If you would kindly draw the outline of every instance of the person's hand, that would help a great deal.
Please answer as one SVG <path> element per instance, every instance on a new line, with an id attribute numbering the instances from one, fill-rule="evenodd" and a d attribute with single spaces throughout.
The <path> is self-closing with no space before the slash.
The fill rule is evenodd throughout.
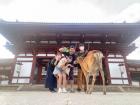
<path id="1" fill-rule="evenodd" d="M 75 59 L 74 64 L 77 64 L 77 61 Z"/>
<path id="2" fill-rule="evenodd" d="M 74 67 L 70 64 L 68 64 L 67 67 Z"/>
<path id="3" fill-rule="evenodd" d="M 68 62 L 72 62 L 72 59 L 68 59 Z"/>
<path id="4" fill-rule="evenodd" d="M 58 51 L 63 52 L 64 48 L 63 47 L 58 49 L 60 50 Z"/>

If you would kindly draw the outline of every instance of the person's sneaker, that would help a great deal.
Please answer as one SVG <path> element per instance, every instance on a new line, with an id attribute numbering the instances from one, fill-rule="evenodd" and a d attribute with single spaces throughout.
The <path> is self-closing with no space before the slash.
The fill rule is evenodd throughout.
<path id="1" fill-rule="evenodd" d="M 58 93 L 62 93 L 62 89 L 60 87 L 58 90 Z"/>
<path id="2" fill-rule="evenodd" d="M 63 93 L 67 93 L 67 91 L 64 87 L 62 90 Z"/>
<path id="3" fill-rule="evenodd" d="M 57 92 L 53 89 L 54 90 L 51 90 L 49 91 L 53 93 Z"/>

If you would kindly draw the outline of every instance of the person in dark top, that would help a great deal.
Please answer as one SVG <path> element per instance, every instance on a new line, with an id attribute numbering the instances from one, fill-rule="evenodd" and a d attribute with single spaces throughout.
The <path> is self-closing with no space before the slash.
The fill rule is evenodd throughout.
<path id="1" fill-rule="evenodd" d="M 57 80 L 55 76 L 54 77 L 53 72 L 55 67 L 58 63 L 61 58 L 61 54 L 62 55 L 60 52 L 56 52 L 55 57 L 53 59 L 49 61 L 46 67 L 47 73 L 46 74 L 45 87 L 45 88 L 49 88 L 49 91 L 52 92 L 56 92 L 55 89 L 56 87 L 57 89 Z"/>
<path id="2" fill-rule="evenodd" d="M 88 51 L 84 49 L 86 48 L 85 47 L 83 43 L 80 43 L 79 46 L 79 51 L 77 52 L 77 56 L 83 57 L 83 58 L 87 55 Z"/>
<path id="3" fill-rule="evenodd" d="M 71 60 L 70 65 L 71 63 L 72 67 L 70 67 L 69 77 L 68 75 L 69 79 L 71 88 L 70 92 L 74 92 L 73 88 L 74 80 L 74 70 L 76 57 L 75 54 L 75 46 L 71 45 L 69 49 L 69 57 Z"/>
<path id="4" fill-rule="evenodd" d="M 77 79 L 78 83 L 77 82 L 78 85 L 77 90 L 80 91 L 81 91 L 82 87 L 82 81 L 86 82 L 85 81 L 85 78 L 83 73 L 79 64 L 77 65 L 78 69 L 78 79 L 77 77 L 78 81 Z M 85 50 L 85 47 L 83 43 L 80 43 L 79 46 L 79 50 L 76 55 L 78 57 L 84 57 L 82 58 L 86 57 L 86 56 L 88 52 L 89 51 Z M 85 86 L 85 88 L 86 88 L 86 87 Z"/>

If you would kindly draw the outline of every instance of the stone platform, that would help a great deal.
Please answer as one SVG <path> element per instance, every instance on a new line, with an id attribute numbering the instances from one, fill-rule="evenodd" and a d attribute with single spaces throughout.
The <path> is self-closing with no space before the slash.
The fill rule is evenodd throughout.
<path id="1" fill-rule="evenodd" d="M 103 95 L 102 92 L 95 92 L 89 95 L 90 94 L 85 94 L 84 92 L 66 93 L 51 93 L 47 91 L 18 91 L 14 92 L 0 92 L 0 105 L 140 105 L 140 93 L 126 92 L 122 93 L 118 92 L 108 92 L 107 95 Z"/>

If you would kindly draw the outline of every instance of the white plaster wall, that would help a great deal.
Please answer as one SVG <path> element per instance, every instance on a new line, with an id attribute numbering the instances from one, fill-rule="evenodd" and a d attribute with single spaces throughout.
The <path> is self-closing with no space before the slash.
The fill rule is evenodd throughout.
<path id="1" fill-rule="evenodd" d="M 21 79 L 22 78 L 18 79 L 14 79 L 13 78 L 12 83 L 29 83 L 30 79 L 29 78 L 25 78 Z"/>
<path id="2" fill-rule="evenodd" d="M 139 82 L 137 81 L 132 81 L 132 85 L 135 86 L 140 86 Z"/>
<path id="3" fill-rule="evenodd" d="M 22 62 L 22 65 L 20 65 L 16 64 L 14 72 L 14 77 L 17 77 L 19 72 L 19 77 L 30 77 L 32 66 L 32 62 Z"/>
<path id="4" fill-rule="evenodd" d="M 21 63 L 24 65 L 21 66 L 20 77 L 26 76 L 24 77 L 30 77 L 32 66 L 32 62 L 25 62 Z"/>
<path id="5" fill-rule="evenodd" d="M 17 58 L 17 61 L 32 61 L 34 59 L 32 58 Z"/>
<path id="6" fill-rule="evenodd" d="M 21 62 L 22 65 L 16 64 L 15 67 L 12 83 L 17 83 L 17 78 L 14 78 L 15 77 L 30 77 L 31 73 L 32 66 L 32 62 Z M 29 78 L 19 78 L 18 81 L 18 83 L 29 83 Z"/>
<path id="7" fill-rule="evenodd" d="M 117 63 L 113 62 L 115 63 L 109 63 L 109 67 L 110 73 L 111 78 L 121 78 L 119 79 L 111 79 L 111 84 L 129 84 L 128 81 L 129 80 L 120 79 L 123 78 L 127 78 L 127 74 L 126 70 L 125 65 L 121 66 L 118 66 L 122 63 Z"/>
<path id="8" fill-rule="evenodd" d="M 128 80 L 123 80 L 119 79 L 121 80 L 111 79 L 111 84 L 128 84 Z"/>
<path id="9" fill-rule="evenodd" d="M 119 63 L 109 63 L 109 68 L 111 77 L 114 78 L 127 78 L 127 75 L 125 66 L 119 66 Z M 120 74 L 123 73 L 122 75 Z"/>

